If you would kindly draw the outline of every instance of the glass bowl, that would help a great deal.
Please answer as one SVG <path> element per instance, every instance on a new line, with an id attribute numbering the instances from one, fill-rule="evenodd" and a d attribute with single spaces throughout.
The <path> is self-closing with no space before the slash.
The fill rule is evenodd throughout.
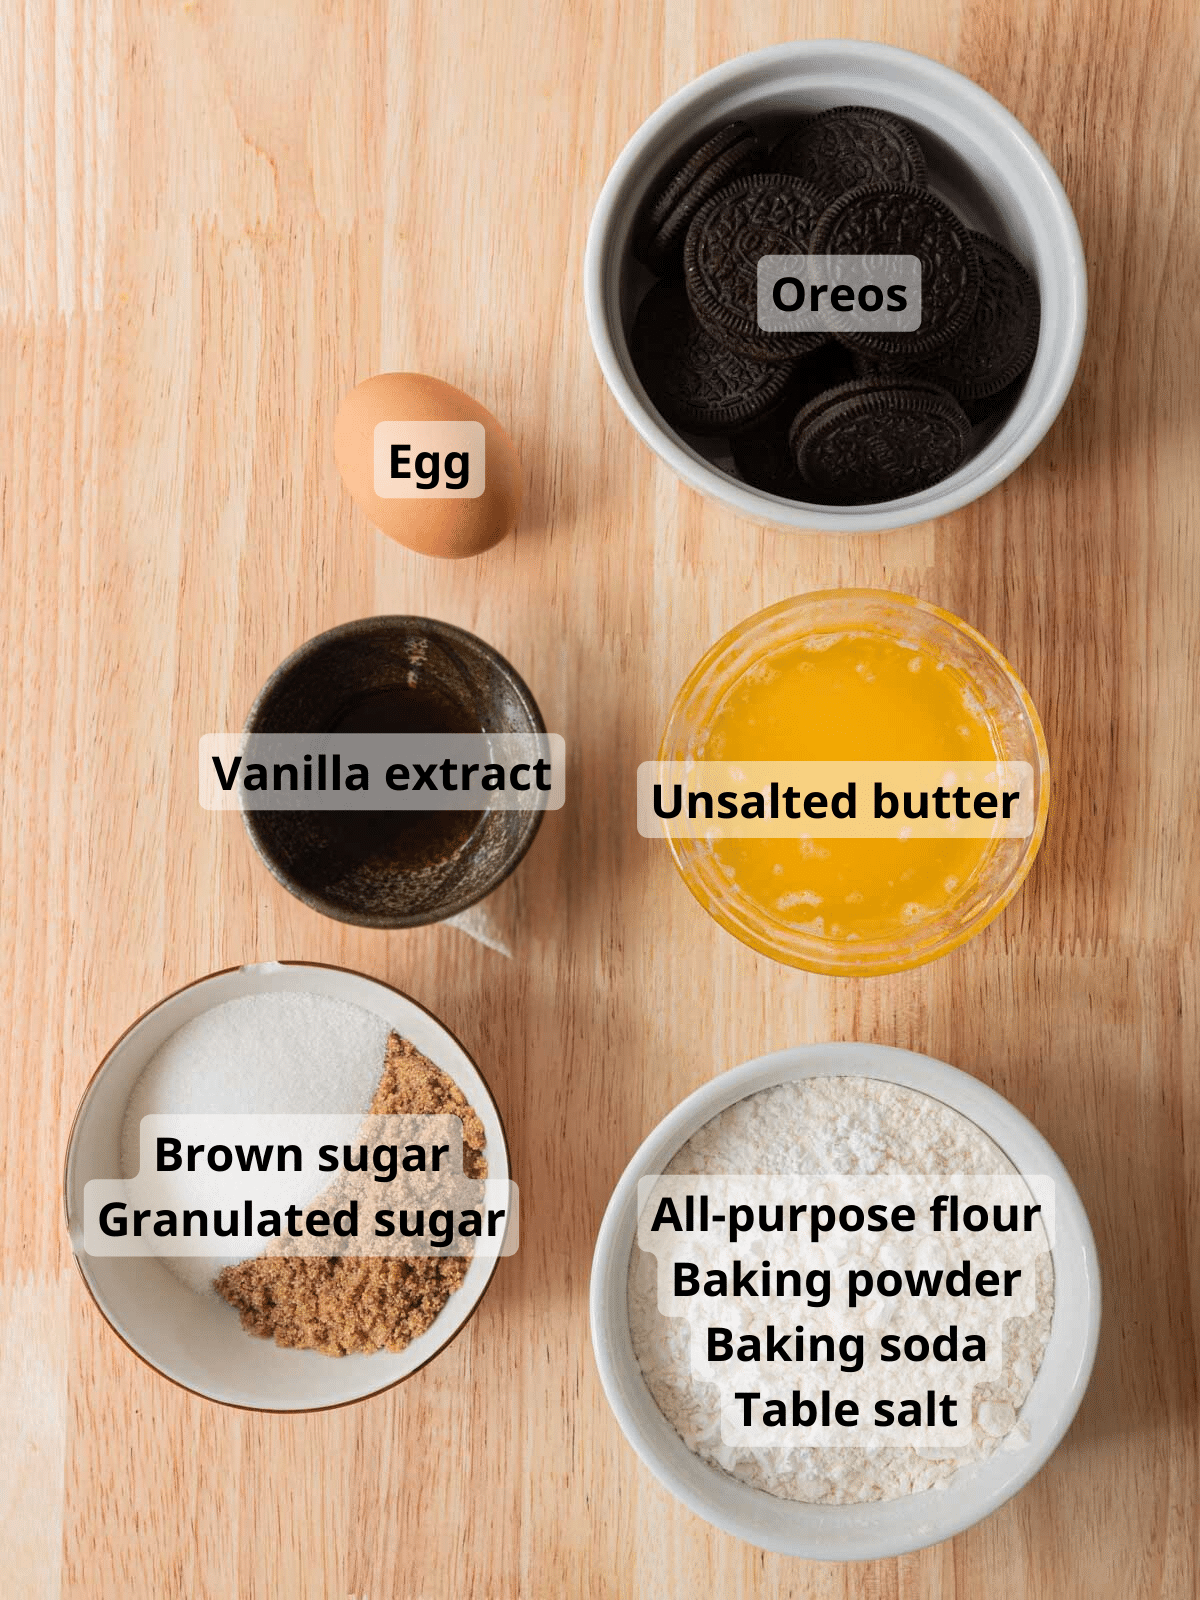
<path id="1" fill-rule="evenodd" d="M 1028 762 L 1034 775 L 1033 829 L 1025 838 L 991 838 L 977 867 L 930 916 L 895 928 L 886 938 L 836 939 L 788 923 L 730 881 L 708 840 L 667 835 L 675 864 L 692 894 L 717 922 L 746 945 L 782 963 L 833 976 L 873 976 L 916 967 L 956 949 L 994 919 L 1013 898 L 1030 869 L 1044 836 L 1049 800 L 1049 762 L 1042 725 L 1030 697 L 1008 662 L 989 642 L 959 618 L 926 602 L 887 590 L 841 589 L 799 595 L 754 614 L 717 641 L 691 671 L 673 703 L 659 751 L 659 761 L 698 761 L 717 709 L 741 678 L 761 659 L 812 635 L 858 631 L 880 632 L 931 651 L 968 682 L 988 722 L 998 761 Z M 753 760 L 752 751 L 737 751 L 740 759 Z"/>

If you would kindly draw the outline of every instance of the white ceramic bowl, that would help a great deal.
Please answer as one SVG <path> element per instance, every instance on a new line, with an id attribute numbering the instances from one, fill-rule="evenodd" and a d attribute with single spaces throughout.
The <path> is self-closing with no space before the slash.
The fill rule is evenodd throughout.
<path id="1" fill-rule="evenodd" d="M 119 1177 L 121 1132 L 130 1091 L 154 1053 L 180 1026 L 210 1008 L 247 995 L 283 991 L 317 992 L 377 1013 L 458 1084 L 483 1121 L 490 1178 L 509 1179 L 505 1130 L 489 1089 L 463 1047 L 430 1013 L 392 987 L 357 972 L 322 965 L 286 962 L 246 966 L 212 974 L 168 996 L 141 1017 L 110 1049 L 85 1091 L 70 1134 L 64 1176 L 66 1219 L 76 1263 L 96 1306 L 125 1344 L 166 1378 L 203 1397 L 228 1405 L 274 1412 L 310 1411 L 351 1403 L 396 1385 L 438 1354 L 472 1315 L 495 1270 L 496 1258 L 473 1257 L 463 1282 L 427 1331 L 397 1355 L 387 1352 L 331 1358 L 316 1352 L 284 1349 L 243 1332 L 237 1312 L 214 1297 L 200 1297 L 155 1257 L 92 1257 L 82 1248 L 84 1184 L 91 1179 Z"/>
<path id="2" fill-rule="evenodd" d="M 759 1058 L 713 1080 L 678 1105 L 643 1142 L 619 1180 L 602 1222 L 594 1255 L 590 1293 L 591 1332 L 596 1360 L 605 1394 L 628 1441 L 659 1481 L 703 1519 L 764 1549 L 813 1559 L 840 1560 L 892 1557 L 941 1541 L 980 1521 L 1017 1492 L 1047 1461 L 1073 1419 L 1090 1377 L 1099 1332 L 1100 1292 L 1097 1256 L 1087 1216 L 1065 1169 L 1043 1137 L 1012 1105 L 977 1080 L 943 1063 L 914 1053 L 871 1044 L 841 1043 L 797 1047 Z M 893 1082 L 930 1095 L 972 1120 L 1002 1149 L 1020 1173 L 1051 1176 L 1055 1183 L 1055 1304 L 1049 1343 L 1021 1416 L 1031 1431 L 1027 1446 L 960 1468 L 951 1486 L 883 1502 L 842 1506 L 810 1505 L 780 1499 L 733 1478 L 690 1451 L 658 1408 L 642 1376 L 632 1347 L 627 1310 L 627 1273 L 636 1231 L 638 1181 L 662 1170 L 687 1139 L 726 1107 L 765 1088 L 812 1076 L 864 1076 Z"/>
<path id="3" fill-rule="evenodd" d="M 1015 470 L 1045 436 L 1065 401 L 1076 371 L 1086 326 L 1086 270 L 1078 229 L 1067 197 L 1044 153 L 1017 120 L 978 85 L 936 61 L 889 46 L 850 40 L 810 40 L 774 46 L 727 61 L 674 94 L 639 128 L 615 162 L 596 204 L 587 245 L 584 274 L 585 309 L 591 337 L 605 380 L 640 436 L 686 483 L 758 522 L 813 530 L 855 532 L 902 527 L 946 514 L 979 498 Z M 652 275 L 631 256 L 633 220 L 647 197 L 703 134 L 739 117 L 770 135 L 798 114 L 850 102 L 895 112 L 915 128 L 928 157 L 930 183 L 970 227 L 1005 243 L 1031 270 L 1040 288 L 1041 326 L 1037 355 L 1015 409 L 998 427 L 978 431 L 976 452 L 950 477 L 922 493 L 875 505 L 835 508 L 793 502 L 753 488 L 712 465 L 725 457 L 721 445 L 677 433 L 660 417 L 634 371 L 627 342 L 633 316 Z"/>

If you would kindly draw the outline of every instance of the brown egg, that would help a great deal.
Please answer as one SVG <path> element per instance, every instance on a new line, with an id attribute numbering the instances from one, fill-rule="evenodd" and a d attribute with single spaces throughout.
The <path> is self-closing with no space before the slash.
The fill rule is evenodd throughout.
<path id="1" fill-rule="evenodd" d="M 334 424 L 334 454 L 347 491 L 375 526 L 408 548 L 426 555 L 454 559 L 476 555 L 499 543 L 516 525 L 523 493 L 520 463 L 509 434 L 488 410 L 464 392 L 441 380 L 415 373 L 385 373 L 362 381 L 343 401 Z M 391 459 L 404 464 L 404 497 L 393 498 L 377 493 L 376 426 L 380 423 L 474 423 L 482 426 L 485 458 L 482 492 L 473 497 L 442 497 L 453 480 L 448 468 L 441 470 L 436 449 L 423 457 L 426 479 L 437 475 L 441 494 L 417 486 L 413 456 L 429 441 L 418 439 L 408 454 Z M 447 462 L 450 446 L 459 444 L 447 433 Z"/>

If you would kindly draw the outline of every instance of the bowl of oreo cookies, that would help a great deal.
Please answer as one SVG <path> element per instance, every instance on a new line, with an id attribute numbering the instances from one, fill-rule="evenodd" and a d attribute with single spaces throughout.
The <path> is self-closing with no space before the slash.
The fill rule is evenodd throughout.
<path id="1" fill-rule="evenodd" d="M 886 46 L 843 39 L 778 45 L 725 63 L 676 93 L 640 128 L 616 161 L 595 208 L 585 261 L 585 304 L 592 339 L 605 380 L 638 433 L 685 482 L 758 522 L 824 531 L 870 531 L 919 523 L 962 507 L 1000 483 L 1037 447 L 1059 413 L 1075 375 L 1086 324 L 1086 273 L 1078 230 L 1066 195 L 1046 157 L 1022 125 L 979 86 L 937 62 Z M 919 283 L 919 321 L 834 315 L 830 295 L 807 320 L 765 316 L 761 270 L 774 260 L 888 266 L 899 256 L 911 262 Z"/>

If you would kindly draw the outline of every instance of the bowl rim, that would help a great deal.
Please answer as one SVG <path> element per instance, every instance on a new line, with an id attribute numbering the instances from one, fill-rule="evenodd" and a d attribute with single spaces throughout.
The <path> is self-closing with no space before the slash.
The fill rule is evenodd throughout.
<path id="1" fill-rule="evenodd" d="M 79 1098 L 63 1148 L 61 1184 L 62 1219 L 74 1267 L 92 1304 L 111 1332 L 145 1367 L 173 1386 L 209 1404 L 255 1415 L 300 1416 L 343 1409 L 374 1399 L 404 1383 L 442 1354 L 473 1320 L 494 1279 L 500 1255 L 490 1257 L 490 1265 L 473 1304 L 456 1328 L 422 1361 L 401 1376 L 364 1393 L 324 1405 L 278 1407 L 249 1405 L 207 1393 L 168 1373 L 123 1334 L 100 1299 L 81 1260 L 71 1231 L 70 1178 L 73 1149 L 78 1124 L 107 1067 L 130 1035 L 157 1010 L 191 990 L 220 978 L 266 966 L 339 972 L 389 991 L 422 1013 L 452 1041 L 476 1072 L 487 1094 L 500 1131 L 504 1163 L 510 1181 L 514 1182 L 507 1130 L 492 1088 L 474 1057 L 441 1018 L 399 987 L 358 969 L 334 963 L 290 958 L 264 962 L 247 962 L 216 969 L 191 980 L 157 999 L 132 1020 L 113 1042 L 91 1074 Z"/>
<path id="2" fill-rule="evenodd" d="M 619 1176 L 598 1229 L 589 1284 L 589 1326 L 594 1359 L 607 1402 L 626 1441 L 660 1484 L 703 1520 L 762 1549 L 817 1560 L 888 1559 L 944 1541 L 982 1521 L 1025 1487 L 1055 1452 L 1074 1419 L 1090 1381 L 1099 1339 L 1102 1303 L 1099 1260 L 1087 1212 L 1063 1163 L 1039 1129 L 1010 1101 L 973 1075 L 920 1052 L 863 1041 L 832 1041 L 797 1045 L 764 1054 L 719 1074 L 678 1102 L 645 1136 Z M 1038 1172 L 1049 1175 L 1055 1183 L 1055 1243 L 1051 1250 L 1058 1285 L 1060 1254 L 1069 1230 L 1087 1292 L 1081 1335 L 1072 1356 L 1073 1380 L 1054 1397 L 1058 1409 L 1049 1432 L 1009 1481 L 964 1509 L 961 1495 L 946 1494 L 945 1512 L 932 1534 L 914 1518 L 902 1541 L 856 1532 L 853 1553 L 831 1553 L 809 1537 L 774 1537 L 716 1501 L 725 1473 L 699 1457 L 715 1490 L 708 1498 L 678 1478 L 625 1394 L 614 1346 L 622 1337 L 629 1338 L 626 1293 L 627 1262 L 635 1240 L 638 1179 L 661 1169 L 694 1132 L 730 1105 L 776 1084 L 821 1076 L 860 1076 L 888 1081 L 935 1098 L 975 1123 L 1023 1175 L 1034 1172 L 1028 1164 L 1015 1160 L 1005 1144 L 1005 1128 L 1037 1152 Z M 640 1407 L 663 1419 L 633 1357 Z M 738 1486 L 774 1507 L 789 1503 L 741 1482 Z M 836 1515 L 863 1511 L 862 1505 L 820 1507 Z M 941 1489 L 899 1498 L 911 1504 Z"/>
<path id="3" fill-rule="evenodd" d="M 265 701 L 286 675 L 337 638 L 387 633 L 401 624 L 479 652 L 499 671 L 519 698 L 536 734 L 546 734 L 546 726 L 539 707 L 524 678 L 496 648 L 471 631 L 445 621 L 412 614 L 391 613 L 355 619 L 334 626 L 303 641 L 277 665 L 255 695 L 243 728 L 244 735 L 260 731 L 254 726 Z M 480 892 L 457 896 L 433 915 L 418 915 L 399 918 L 380 914 L 352 913 L 306 886 L 279 864 L 265 847 L 255 810 L 239 807 L 243 825 L 257 856 L 280 885 L 314 912 L 350 926 L 392 930 L 435 925 L 461 914 L 491 894 L 513 873 L 529 851 L 546 815 L 543 810 L 523 813 L 533 818 L 514 852 Z"/>
<path id="4" fill-rule="evenodd" d="M 778 43 L 728 59 L 689 81 L 663 101 L 631 135 L 608 173 L 594 206 L 585 249 L 583 276 L 585 318 L 603 378 L 625 416 L 650 449 L 690 487 L 760 524 L 811 533 L 859 533 L 895 530 L 933 520 L 979 500 L 1012 473 L 1042 442 L 1062 409 L 1077 372 L 1087 327 L 1087 272 L 1077 220 L 1058 174 L 1036 141 L 1015 115 L 972 79 L 936 59 L 895 46 L 867 40 L 828 38 Z M 626 375 L 609 316 L 608 257 L 617 204 L 632 174 L 671 121 L 720 89 L 755 72 L 848 55 L 875 67 L 897 66 L 935 88 L 952 89 L 960 104 L 1014 141 L 1035 173 L 1061 238 L 1056 268 L 1061 273 L 1070 310 L 1062 348 L 1056 356 L 1053 382 L 1017 435 L 987 468 L 953 489 L 934 485 L 919 494 L 870 505 L 833 510 L 772 495 L 718 471 L 679 438 L 638 393 Z"/>
<path id="5" fill-rule="evenodd" d="M 964 619 L 936 604 L 901 591 L 863 587 L 840 587 L 831 589 L 804 591 L 776 602 L 742 619 L 718 638 L 691 668 L 672 701 L 660 741 L 658 760 L 668 760 L 667 742 L 685 701 L 726 651 L 736 646 L 752 628 L 789 611 L 829 600 L 883 601 L 932 615 L 969 640 L 999 671 L 1014 691 L 1033 735 L 1037 753 L 1038 807 L 1021 861 L 1004 891 L 975 917 L 934 948 L 899 959 L 892 957 L 867 964 L 847 965 L 844 961 L 792 960 L 769 938 L 734 925 L 701 891 L 681 861 L 685 846 L 695 842 L 667 834 L 667 842 L 678 874 L 701 907 L 732 937 L 777 963 L 827 976 L 862 978 L 889 975 L 927 965 L 953 952 L 985 929 L 1008 907 L 1026 880 L 1040 852 L 1048 822 L 1051 787 L 1051 765 L 1043 725 L 1031 695 L 1010 661 L 993 643 Z"/>

